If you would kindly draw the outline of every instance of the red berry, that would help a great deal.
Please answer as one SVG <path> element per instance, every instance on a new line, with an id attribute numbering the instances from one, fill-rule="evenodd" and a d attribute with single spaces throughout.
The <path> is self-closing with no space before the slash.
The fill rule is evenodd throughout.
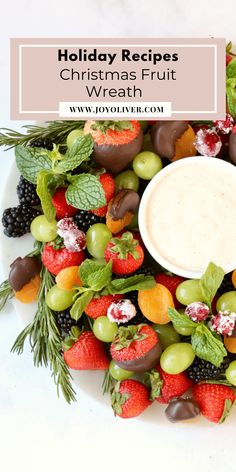
<path id="1" fill-rule="evenodd" d="M 232 406 L 235 400 L 235 395 L 233 389 L 225 385 L 219 384 L 211 384 L 204 383 L 200 384 L 194 385 L 192 390 L 194 399 L 198 404 L 201 410 L 201 414 L 211 421 L 217 423 L 223 422 L 229 413 Z"/>
<path id="2" fill-rule="evenodd" d="M 133 273 L 142 265 L 144 258 L 144 252 L 142 248 L 138 242 L 133 236 L 131 232 L 125 232 L 120 236 L 113 238 L 108 244 L 105 251 L 105 256 L 106 262 L 112 261 L 112 271 L 116 274 L 120 275 Z"/>
<path id="3" fill-rule="evenodd" d="M 210 312 L 209 308 L 205 303 L 201 302 L 193 302 L 187 306 L 185 310 L 185 314 L 194 321 L 203 321 L 208 317 Z"/>
<path id="4" fill-rule="evenodd" d="M 140 415 L 151 403 L 149 396 L 149 391 L 147 387 L 140 382 L 132 379 L 128 379 L 117 383 L 111 394 L 112 407 L 115 414 L 122 418 L 132 418 Z"/>
<path id="5" fill-rule="evenodd" d="M 73 344 L 71 348 L 64 352 L 64 359 L 66 363 L 71 369 L 80 370 L 106 370 L 109 366 L 109 362 L 107 354 L 105 350 L 104 343 L 97 339 L 94 334 L 90 331 L 84 331 L 80 336 L 77 341 Z"/>
<path id="6" fill-rule="evenodd" d="M 236 321 L 236 317 L 235 313 L 231 313 L 228 311 L 224 311 L 226 312 L 220 312 L 217 314 L 211 317 L 209 323 L 211 330 L 217 332 L 218 334 L 231 336 L 233 332 L 235 325 Z"/>
<path id="7" fill-rule="evenodd" d="M 155 276 L 155 278 L 156 282 L 161 284 L 165 286 L 171 293 L 173 298 L 175 307 L 179 308 L 181 305 L 177 299 L 175 293 L 176 295 L 176 290 L 179 285 L 185 280 L 183 277 L 179 276 L 172 276 L 164 273 L 160 273 Z"/>
<path id="8" fill-rule="evenodd" d="M 123 298 L 123 296 L 119 294 L 115 295 L 104 295 L 100 297 L 92 299 L 85 309 L 85 312 L 90 318 L 95 319 L 101 316 L 106 316 L 109 308 L 111 304 L 117 302 Z"/>
<path id="9" fill-rule="evenodd" d="M 223 134 L 229 134 L 232 130 L 234 126 L 234 120 L 232 116 L 228 113 L 226 116 L 225 120 L 220 120 L 214 121 L 214 125 L 217 131 Z"/>
<path id="10" fill-rule="evenodd" d="M 169 374 L 163 371 L 159 365 L 156 369 L 159 374 L 161 381 L 160 388 L 159 395 L 157 395 L 156 400 L 160 403 L 168 403 L 172 398 L 181 396 L 192 387 L 193 383 L 187 376 L 184 372 L 177 374 Z"/>
<path id="11" fill-rule="evenodd" d="M 82 250 L 86 247 L 86 237 L 84 232 L 78 229 L 77 225 L 74 222 L 72 218 L 64 218 L 59 221 L 57 225 L 58 227 L 58 234 L 63 238 L 65 247 L 67 248 L 69 252 L 79 252 Z"/>
<path id="12" fill-rule="evenodd" d="M 201 129 L 197 132 L 195 142 L 195 146 L 200 155 L 214 157 L 218 155 L 220 151 L 222 146 L 222 142 L 220 137 L 217 133 L 217 132 L 212 129 Z"/>
<path id="13" fill-rule="evenodd" d="M 60 249 L 55 249 L 52 245 L 46 244 L 43 250 L 42 255 L 42 261 L 44 265 L 53 275 L 57 275 L 61 270 L 71 266 L 79 266 L 85 258 L 85 254 L 84 251 L 76 252 L 70 252 L 64 247 Z"/>
<path id="14" fill-rule="evenodd" d="M 125 323 L 131 320 L 136 314 L 136 308 L 131 301 L 131 300 L 127 299 L 123 299 L 117 302 L 113 302 L 110 306 L 107 312 L 108 317 L 111 322 L 115 322 L 119 324 L 121 323 Z"/>
<path id="15" fill-rule="evenodd" d="M 115 194 L 115 181 L 112 176 L 108 173 L 105 173 L 100 175 L 99 179 L 104 191 L 107 204 L 105 206 L 98 208 L 100 209 L 92 210 L 91 212 L 96 215 L 102 217 L 106 216 L 107 209 L 107 205 L 111 199 L 112 199 Z"/>
<path id="16" fill-rule="evenodd" d="M 58 189 L 57 189 L 52 198 L 52 203 L 56 210 L 56 218 L 59 220 L 66 217 L 71 217 L 75 215 L 77 213 L 78 209 L 75 208 L 67 203 L 65 194 L 67 189 L 65 188 L 60 188 Z"/>

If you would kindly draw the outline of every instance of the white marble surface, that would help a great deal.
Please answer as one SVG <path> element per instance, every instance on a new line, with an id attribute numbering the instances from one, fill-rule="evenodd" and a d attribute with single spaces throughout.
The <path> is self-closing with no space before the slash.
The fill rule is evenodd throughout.
<path id="1" fill-rule="evenodd" d="M 7 472 L 15 470 L 22 471 L 55 470 L 59 472 L 70 469 L 106 471 L 126 470 L 132 467 L 139 471 L 149 468 L 183 471 L 218 471 L 223 468 L 229 472 L 235 472 L 233 426 L 216 427 L 207 423 L 201 431 L 192 427 L 158 425 L 154 416 L 151 422 L 144 416 L 139 420 L 115 420 L 109 408 L 98 404 L 80 391 L 78 403 L 70 407 L 56 397 L 53 383 L 47 370 L 33 368 L 29 349 L 21 358 L 9 353 L 10 348 L 21 327 L 20 322 L 10 304 L 0 315 L 0 457 L 1 469 Z M 1 83 L 0 90 L 0 126 L 19 127 L 19 123 L 9 123 L 9 38 L 29 36 L 43 37 L 108 36 L 126 37 L 130 36 L 219 36 L 236 39 L 234 18 L 235 0 L 224 2 L 220 0 L 148 0 L 140 2 L 136 0 L 42 0 L 9 0 L 2 3 L 1 14 L 0 43 L 1 47 L 0 64 Z M 4 189 L 5 176 L 9 171 L 13 156 L 0 150 L 0 200 Z"/>

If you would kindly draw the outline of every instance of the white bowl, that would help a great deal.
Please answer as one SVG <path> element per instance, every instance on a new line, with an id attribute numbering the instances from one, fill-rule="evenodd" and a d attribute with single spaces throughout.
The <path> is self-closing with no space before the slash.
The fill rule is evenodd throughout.
<path id="1" fill-rule="evenodd" d="M 150 208 L 151 202 L 151 196 L 160 182 L 176 169 L 185 168 L 194 162 L 208 163 L 213 168 L 218 168 L 222 169 L 222 179 L 230 170 L 230 174 L 235 173 L 235 185 L 236 183 L 236 167 L 229 163 L 220 159 L 211 157 L 196 156 L 194 157 L 190 157 L 179 160 L 163 168 L 150 182 L 146 188 L 141 200 L 139 211 L 139 227 L 142 238 L 146 247 L 152 256 L 162 267 L 175 274 L 188 278 L 200 278 L 206 267 L 204 267 L 200 270 L 193 270 L 193 268 L 180 267 L 169 260 L 167 256 L 161 254 L 150 235 L 147 226 L 147 212 Z M 236 258 L 223 267 L 225 272 L 226 273 L 230 272 L 236 268 Z M 169 195 L 170 200 L 173 196 L 174 192 L 173 195 Z M 224 221 L 222 219 L 222 226 L 224 225 Z M 170 221 L 170 231 L 172 230 Z M 235 217 L 236 215 L 236 206 L 235 208 Z M 155 214 L 158 214 L 156 209 Z M 159 211 L 163 211 L 163 207 L 162 209 Z M 158 238 L 158 233 L 156 237 Z"/>

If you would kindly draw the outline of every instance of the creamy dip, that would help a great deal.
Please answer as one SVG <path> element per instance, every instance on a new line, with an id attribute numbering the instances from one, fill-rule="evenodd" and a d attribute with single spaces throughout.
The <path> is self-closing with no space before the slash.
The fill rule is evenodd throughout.
<path id="1" fill-rule="evenodd" d="M 210 261 L 222 266 L 226 273 L 236 267 L 236 168 L 229 164 L 214 158 L 195 157 L 186 159 L 170 165 L 159 173 L 151 182 L 145 191 L 141 205 L 140 227 L 144 242 L 151 253 L 166 268 L 170 270 L 170 265 L 176 268 L 175 272 L 183 275 L 183 271 L 198 272 L 203 272 Z"/>

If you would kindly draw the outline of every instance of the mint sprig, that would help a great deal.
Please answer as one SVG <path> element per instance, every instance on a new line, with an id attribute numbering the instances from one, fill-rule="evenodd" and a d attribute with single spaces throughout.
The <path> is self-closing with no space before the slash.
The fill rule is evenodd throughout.
<path id="1" fill-rule="evenodd" d="M 172 308 L 168 308 L 168 313 L 169 317 L 174 325 L 177 327 L 184 328 L 192 328 L 194 329 L 199 325 L 193 321 L 186 315 L 178 312 L 176 309 Z"/>
<path id="2" fill-rule="evenodd" d="M 112 280 L 108 287 L 108 290 L 110 294 L 123 294 L 127 293 L 131 291 L 140 290 L 150 289 L 154 287 L 156 283 L 154 277 L 152 276 L 146 276 L 142 274 L 138 275 L 134 275 L 126 279 L 124 279 L 123 278 Z"/>
<path id="3" fill-rule="evenodd" d="M 80 174 L 82 175 L 73 176 L 69 178 L 70 184 L 66 192 L 66 199 L 68 203 L 76 208 L 82 209 L 87 211 L 101 207 L 106 204 L 106 200 L 104 191 L 102 186 L 96 176 L 89 174 Z"/>
<path id="4" fill-rule="evenodd" d="M 210 330 L 204 323 L 200 323 L 196 328 L 191 337 L 192 347 L 195 353 L 199 358 L 204 360 L 210 362 L 217 367 L 219 367 L 223 361 L 224 357 L 227 356 L 227 352 L 223 344 L 223 342 L 218 339 L 214 336 Z"/>
<path id="5" fill-rule="evenodd" d="M 55 170 L 60 173 L 66 173 L 73 170 L 77 167 L 83 162 L 89 160 L 89 156 L 90 156 L 93 150 L 93 143 L 91 135 L 88 135 L 77 138 L 72 147 L 68 149 L 62 160 L 59 162 Z"/>
<path id="6" fill-rule="evenodd" d="M 228 78 L 226 81 L 226 91 L 227 101 L 229 112 L 235 120 L 236 118 L 236 77 L 231 77 L 233 78 Z"/>
<path id="7" fill-rule="evenodd" d="M 223 280 L 225 274 L 222 268 L 218 266 L 212 262 L 210 262 L 206 270 L 199 281 L 199 285 L 201 289 L 204 300 L 203 300 L 211 309 L 211 304 L 213 299 Z"/>
<path id="8" fill-rule="evenodd" d="M 52 167 L 52 163 L 49 157 L 49 153 L 47 150 L 43 150 L 38 148 L 25 147 L 24 145 L 18 145 L 15 149 L 16 164 L 20 172 L 26 180 L 34 184 L 37 184 L 37 177 L 39 172 L 47 170 L 50 171 Z"/>

